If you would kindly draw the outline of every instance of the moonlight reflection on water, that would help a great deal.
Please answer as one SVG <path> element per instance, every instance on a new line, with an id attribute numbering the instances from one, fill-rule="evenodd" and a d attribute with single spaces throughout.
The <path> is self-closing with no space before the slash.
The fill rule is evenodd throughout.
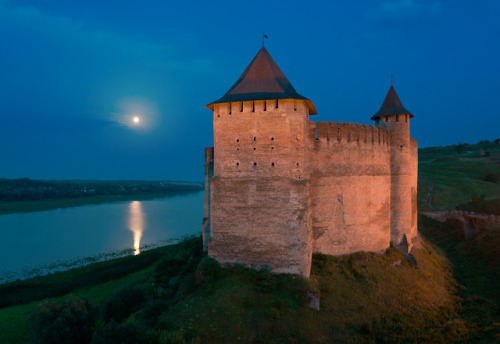
<path id="1" fill-rule="evenodd" d="M 131 201 L 129 208 L 128 229 L 133 232 L 133 239 L 134 255 L 138 255 L 140 252 L 140 243 L 144 229 L 144 216 L 141 203 L 140 201 Z"/>

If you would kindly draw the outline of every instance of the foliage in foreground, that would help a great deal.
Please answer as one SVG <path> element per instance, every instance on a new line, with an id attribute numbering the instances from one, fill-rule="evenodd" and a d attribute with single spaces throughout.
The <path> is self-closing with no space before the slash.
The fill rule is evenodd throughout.
<path id="1" fill-rule="evenodd" d="M 411 264 L 395 249 L 391 248 L 381 255 L 362 252 L 340 257 L 313 255 L 312 278 L 306 279 L 293 275 L 274 275 L 265 268 L 251 269 L 236 264 L 223 267 L 202 254 L 200 237 L 173 246 L 148 269 L 148 273 L 139 284 L 125 285 L 99 304 L 74 296 L 56 301 L 52 300 L 43 302 L 32 315 L 33 341 L 43 343 L 44 338 L 55 338 L 64 334 L 55 326 L 41 334 L 39 324 L 60 317 L 54 324 L 70 327 L 75 323 L 83 324 L 78 328 L 86 333 L 78 335 L 87 343 L 209 343 L 232 342 L 267 343 L 374 343 L 456 343 L 467 342 L 490 343 L 498 339 L 498 310 L 495 299 L 495 282 L 482 279 L 492 270 L 482 270 L 484 261 L 470 259 L 463 275 L 457 267 L 464 263 L 452 259 L 454 267 L 449 264 L 439 251 L 428 244 L 414 252 L 419 268 Z M 454 234 L 455 229 L 421 218 L 419 226 L 425 234 L 434 233 L 431 238 L 445 250 L 459 246 L 471 254 L 475 254 L 473 243 L 460 242 L 463 238 Z M 319 295 L 321 307 L 319 311 L 309 308 L 310 298 Z M 79 307 L 87 312 L 67 311 L 71 304 L 89 305 Z M 478 271 L 477 281 L 471 284 L 473 271 Z M 456 284 L 453 272 L 461 285 Z M 49 308 L 51 312 L 39 312 Z M 65 342 L 61 336 L 57 342 Z"/>

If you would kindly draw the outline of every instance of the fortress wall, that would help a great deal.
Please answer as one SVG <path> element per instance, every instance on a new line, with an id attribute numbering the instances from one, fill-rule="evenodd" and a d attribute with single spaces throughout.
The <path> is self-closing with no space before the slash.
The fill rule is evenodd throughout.
<path id="1" fill-rule="evenodd" d="M 208 254 L 222 263 L 227 262 L 239 262 L 249 266 L 267 266 L 277 273 L 294 273 L 309 276 L 312 250 L 310 239 L 310 230 L 308 226 L 310 211 L 307 206 L 309 185 L 303 181 L 285 180 L 281 178 L 249 179 L 239 182 L 226 178 L 219 178 L 215 177 L 212 182 L 212 230 Z"/>
<path id="2" fill-rule="evenodd" d="M 418 234 L 418 230 L 417 223 L 418 217 L 417 196 L 418 174 L 418 143 L 415 139 L 410 137 L 411 153 L 411 202 L 412 206 L 411 229 L 411 237 L 412 243 Z"/>
<path id="3" fill-rule="evenodd" d="M 211 180 L 213 176 L 213 169 L 214 151 L 213 147 L 206 147 L 205 150 L 205 183 L 204 206 L 204 214 L 202 226 L 203 248 L 204 252 L 208 249 L 208 241 L 210 237 L 210 210 L 211 200 L 210 196 L 211 192 Z"/>
<path id="4" fill-rule="evenodd" d="M 412 158 L 410 138 L 410 124 L 408 115 L 396 115 L 394 116 L 386 116 L 385 122 L 391 133 L 391 235 L 391 240 L 395 246 L 399 248 L 402 252 L 407 253 L 411 248 L 412 244 L 411 239 L 417 234 L 412 232 Z"/>
<path id="5" fill-rule="evenodd" d="M 292 177 L 298 179 L 303 178 L 305 165 L 308 159 L 306 153 L 305 143 L 307 134 L 307 126 L 309 110 L 306 101 L 294 100 L 272 100 L 270 101 L 253 101 L 216 104 L 214 111 L 214 146 L 216 158 L 214 168 L 214 175 L 221 177 L 241 178 L 256 177 L 262 175 L 274 177 Z"/>
<path id="6" fill-rule="evenodd" d="M 311 187 L 313 251 L 333 255 L 346 254 L 362 250 L 375 251 L 388 248 L 390 239 L 390 133 L 385 129 L 373 126 L 340 122 L 316 122 L 309 122 Z"/>
<path id="7" fill-rule="evenodd" d="M 306 177 L 308 160 L 307 151 L 307 127 L 309 110 L 305 101 L 283 100 L 238 102 L 215 105 L 214 114 L 214 152 L 215 156 L 214 173 L 211 183 L 211 232 L 208 253 L 221 263 L 230 262 L 239 262 L 248 265 L 266 265 L 276 272 L 301 274 L 309 277 L 311 259 L 312 243 L 310 239 L 311 221 L 309 203 L 309 183 Z"/>

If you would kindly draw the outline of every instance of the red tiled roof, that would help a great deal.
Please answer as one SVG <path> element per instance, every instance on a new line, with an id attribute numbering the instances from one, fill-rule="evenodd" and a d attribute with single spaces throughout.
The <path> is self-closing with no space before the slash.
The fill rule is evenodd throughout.
<path id="1" fill-rule="evenodd" d="M 307 101 L 310 109 L 310 114 L 317 114 L 316 110 L 313 104 L 310 100 L 299 94 L 297 92 L 264 47 L 261 49 L 236 82 L 223 97 L 205 106 L 213 111 L 214 104 L 242 101 L 285 99 L 299 99 Z"/>
<path id="2" fill-rule="evenodd" d="M 410 119 L 415 116 L 409 112 L 403 105 L 398 96 L 392 84 L 381 107 L 378 112 L 371 117 L 372 121 L 382 116 L 399 115 L 403 114 L 410 115 Z"/>

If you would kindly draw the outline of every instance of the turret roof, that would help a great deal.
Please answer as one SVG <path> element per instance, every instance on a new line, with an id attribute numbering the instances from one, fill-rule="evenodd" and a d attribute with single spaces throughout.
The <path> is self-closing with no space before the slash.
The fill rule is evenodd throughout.
<path id="1" fill-rule="evenodd" d="M 310 114 L 317 114 L 316 110 L 312 102 L 303 96 L 297 93 L 292 85 L 269 54 L 263 46 L 233 86 L 227 92 L 223 97 L 205 106 L 213 111 L 215 104 L 240 101 L 264 100 L 283 99 L 301 99 L 307 101 L 310 109 Z"/>
<path id="2" fill-rule="evenodd" d="M 403 105 L 400 100 L 391 82 L 391 86 L 381 107 L 378 112 L 371 117 L 372 121 L 382 116 L 399 115 L 405 114 L 410 115 L 410 119 L 415 116 L 407 110 Z"/>

